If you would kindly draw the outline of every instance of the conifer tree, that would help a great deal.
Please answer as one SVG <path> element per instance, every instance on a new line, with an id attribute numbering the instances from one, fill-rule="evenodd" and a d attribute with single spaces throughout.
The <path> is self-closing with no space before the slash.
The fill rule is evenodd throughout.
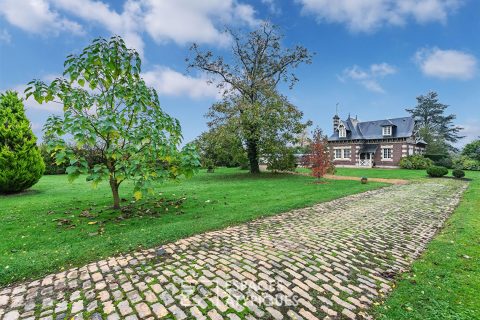
<path id="1" fill-rule="evenodd" d="M 19 97 L 17 92 L 12 91 L 8 91 L 0 95 L 0 193 L 14 193 L 22 191 L 29 188 L 39 181 L 45 169 L 44 163 L 39 150 L 36 144 L 36 138 L 31 129 L 29 121 L 26 116 L 22 99 Z"/>

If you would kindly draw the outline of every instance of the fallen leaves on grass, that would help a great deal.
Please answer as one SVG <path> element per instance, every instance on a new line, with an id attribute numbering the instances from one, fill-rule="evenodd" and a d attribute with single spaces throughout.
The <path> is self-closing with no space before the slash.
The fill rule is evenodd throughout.
<path id="1" fill-rule="evenodd" d="M 57 226 L 70 228 L 74 228 L 76 227 L 72 220 L 71 219 L 61 218 L 57 218 L 59 219 L 54 219 L 51 221 L 57 222 Z"/>
<path id="2" fill-rule="evenodd" d="M 80 214 L 79 216 L 81 217 L 90 218 L 94 217 L 93 213 L 92 215 L 88 210 L 83 210 Z"/>

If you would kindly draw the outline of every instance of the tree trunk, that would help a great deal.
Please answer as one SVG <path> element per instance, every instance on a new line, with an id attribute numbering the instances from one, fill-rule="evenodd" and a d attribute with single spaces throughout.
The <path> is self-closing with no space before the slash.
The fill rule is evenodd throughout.
<path id="1" fill-rule="evenodd" d="M 119 189 L 119 185 L 113 176 L 110 179 L 110 184 L 114 201 L 113 209 L 117 210 L 120 209 L 120 204 Z"/>
<path id="2" fill-rule="evenodd" d="M 248 141 L 247 142 L 247 150 L 250 168 L 250 173 L 255 174 L 261 173 L 260 172 L 258 158 L 257 142 L 252 140 Z"/>

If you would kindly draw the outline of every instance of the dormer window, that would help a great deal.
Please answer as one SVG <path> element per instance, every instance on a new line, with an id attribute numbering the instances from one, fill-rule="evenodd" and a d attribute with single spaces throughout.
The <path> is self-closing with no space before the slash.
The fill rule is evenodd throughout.
<path id="1" fill-rule="evenodd" d="M 383 136 L 391 136 L 392 134 L 392 126 L 384 126 L 383 129 Z"/>
<path id="2" fill-rule="evenodd" d="M 345 138 L 346 136 L 346 128 L 342 125 L 340 125 L 339 128 L 339 137 L 341 138 Z"/>

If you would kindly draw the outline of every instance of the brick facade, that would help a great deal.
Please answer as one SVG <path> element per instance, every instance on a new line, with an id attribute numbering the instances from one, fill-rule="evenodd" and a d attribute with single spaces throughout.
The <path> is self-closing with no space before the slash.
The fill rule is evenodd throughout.
<path id="1" fill-rule="evenodd" d="M 336 166 L 383 167 L 398 167 L 401 158 L 409 155 L 420 154 L 425 152 L 426 143 L 417 137 L 415 126 L 415 120 L 411 117 L 405 117 L 361 122 L 356 118 L 349 117 L 345 120 L 340 120 L 339 115 L 333 116 L 333 133 L 328 139 L 330 155 L 333 161 Z"/>
<path id="2" fill-rule="evenodd" d="M 398 167 L 402 157 L 415 154 L 421 154 L 424 152 L 425 148 L 405 139 L 400 139 L 400 141 L 391 141 L 387 140 L 383 141 L 367 142 L 378 145 L 378 146 L 373 156 L 373 162 L 372 166 L 379 167 Z M 363 141 L 353 141 L 348 143 L 342 142 L 329 142 L 329 150 L 332 161 L 337 166 L 342 167 L 359 166 L 360 152 L 365 142 Z M 341 150 L 343 156 L 344 149 L 350 149 L 350 158 L 335 158 L 335 150 Z M 391 159 L 383 159 L 382 155 L 384 147 L 392 150 Z"/>

